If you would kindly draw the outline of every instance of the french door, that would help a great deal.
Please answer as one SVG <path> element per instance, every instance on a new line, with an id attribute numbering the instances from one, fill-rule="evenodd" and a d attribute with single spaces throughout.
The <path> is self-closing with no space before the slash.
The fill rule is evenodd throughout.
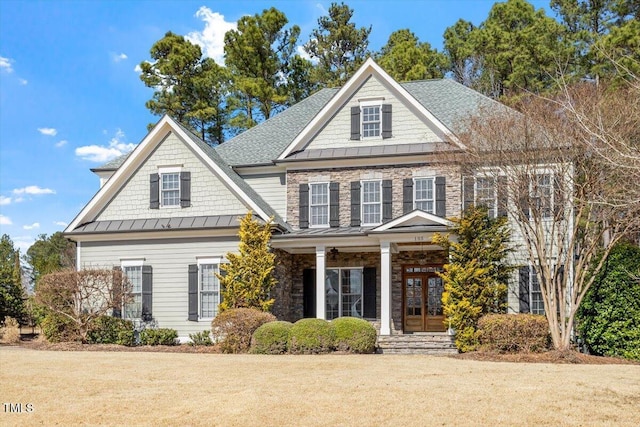
<path id="1" fill-rule="evenodd" d="M 444 323 L 444 318 L 442 306 L 443 281 L 435 272 L 442 271 L 442 267 L 409 266 L 403 267 L 403 284 L 404 328 L 404 332 L 442 332 L 446 330 Z"/>

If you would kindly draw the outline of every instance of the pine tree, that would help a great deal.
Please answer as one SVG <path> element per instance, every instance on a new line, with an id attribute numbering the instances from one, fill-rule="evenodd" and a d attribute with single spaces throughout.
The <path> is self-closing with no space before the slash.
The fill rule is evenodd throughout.
<path id="1" fill-rule="evenodd" d="M 477 346 L 477 321 L 484 314 L 505 312 L 506 307 L 507 283 L 514 267 L 507 264 L 507 257 L 511 250 L 509 246 L 510 233 L 506 217 L 490 218 L 486 207 L 482 206 L 466 210 L 461 218 L 454 220 L 453 234 L 457 235 L 457 242 L 451 242 L 448 235 L 435 235 L 433 242 L 449 250 L 450 263 L 444 266 L 444 272 L 439 275 L 444 279 L 443 310 L 448 322 L 456 332 L 456 345 L 460 351 L 473 351 Z"/>
<path id="2" fill-rule="evenodd" d="M 220 312 L 233 308 L 253 308 L 264 311 L 270 311 L 275 299 L 270 298 L 270 292 L 277 282 L 272 273 L 275 267 L 275 255 L 270 251 L 269 242 L 271 235 L 271 221 L 263 224 L 253 218 L 251 211 L 241 220 L 239 234 L 240 239 L 239 248 L 239 254 L 229 253 L 226 256 L 230 263 L 221 264 L 221 272 L 218 276 L 222 289 L 222 301 L 219 306 Z"/>

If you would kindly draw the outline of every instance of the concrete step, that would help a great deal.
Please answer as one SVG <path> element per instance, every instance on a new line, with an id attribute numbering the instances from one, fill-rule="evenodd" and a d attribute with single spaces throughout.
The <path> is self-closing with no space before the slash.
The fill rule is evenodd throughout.
<path id="1" fill-rule="evenodd" d="M 413 334 L 405 334 L 385 336 L 379 336 L 377 344 L 377 352 L 384 354 L 420 354 L 445 355 L 456 354 L 457 350 L 452 336 L 445 333 L 415 333 Z"/>

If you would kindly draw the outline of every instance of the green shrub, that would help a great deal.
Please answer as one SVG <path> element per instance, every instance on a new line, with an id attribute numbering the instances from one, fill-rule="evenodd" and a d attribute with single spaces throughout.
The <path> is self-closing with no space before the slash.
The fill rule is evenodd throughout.
<path id="1" fill-rule="evenodd" d="M 374 326 L 369 322 L 361 318 L 349 317 L 341 317 L 332 321 L 331 324 L 335 332 L 335 346 L 336 350 L 354 353 L 374 353 L 376 344 L 377 334 Z"/>
<path id="2" fill-rule="evenodd" d="M 216 316 L 212 322 L 212 331 L 213 335 L 220 346 L 220 350 L 225 353 L 244 353 L 248 352 L 251 342 L 251 338 L 256 329 L 262 325 L 276 320 L 275 316 L 270 313 L 248 308 L 237 308 L 226 310 Z"/>
<path id="3" fill-rule="evenodd" d="M 291 354 L 315 354 L 331 352 L 334 348 L 335 344 L 335 330 L 327 320 L 311 318 L 306 318 L 298 321 L 293 325 L 290 331 L 289 350 Z"/>
<path id="4" fill-rule="evenodd" d="M 153 346 L 158 345 L 176 345 L 178 336 L 176 329 L 164 328 L 159 328 L 157 329 L 145 329 L 141 331 L 140 336 L 140 343 L 143 345 L 149 345 Z"/>
<path id="5" fill-rule="evenodd" d="M 129 329 L 123 329 L 118 332 L 116 343 L 117 344 L 131 347 L 136 345 L 135 334 L 133 328 Z"/>
<path id="6" fill-rule="evenodd" d="M 0 341 L 7 344 L 14 344 L 20 342 L 21 337 L 20 332 L 20 325 L 18 321 L 14 318 L 10 317 L 5 317 L 4 321 L 2 326 L 0 326 Z"/>
<path id="7" fill-rule="evenodd" d="M 81 341 L 81 336 L 77 324 L 67 317 L 54 313 L 47 313 L 40 323 L 42 333 L 47 340 L 52 343 L 77 341 Z"/>
<path id="8" fill-rule="evenodd" d="M 192 346 L 212 346 L 213 342 L 210 335 L 210 331 L 206 330 L 208 331 L 203 331 L 191 334 L 189 334 L 190 341 L 188 344 Z"/>
<path id="9" fill-rule="evenodd" d="M 622 243 L 613 248 L 603 268 L 584 298 L 577 314 L 577 323 L 580 334 L 590 352 L 596 355 L 620 357 L 636 360 L 640 360 L 640 283 L 636 277 L 640 277 L 640 247 L 627 243 Z"/>
<path id="10" fill-rule="evenodd" d="M 484 316 L 478 320 L 478 334 L 481 350 L 505 353 L 530 352 L 540 352 L 549 349 L 550 341 L 549 325 L 545 317 L 541 315 L 525 314 L 493 314 Z"/>
<path id="11" fill-rule="evenodd" d="M 275 321 L 261 325 L 253 334 L 251 344 L 250 352 L 256 354 L 283 354 L 287 352 L 290 332 L 293 325 L 292 323 L 284 321 Z"/>
<path id="12" fill-rule="evenodd" d="M 121 332 L 131 331 L 131 336 L 133 336 L 133 323 L 129 320 L 104 315 L 97 318 L 91 323 L 87 337 L 87 342 L 94 344 L 111 344 L 132 345 L 127 340 L 125 336 L 127 334 L 122 334 L 122 338 L 124 338 L 121 343 Z"/>

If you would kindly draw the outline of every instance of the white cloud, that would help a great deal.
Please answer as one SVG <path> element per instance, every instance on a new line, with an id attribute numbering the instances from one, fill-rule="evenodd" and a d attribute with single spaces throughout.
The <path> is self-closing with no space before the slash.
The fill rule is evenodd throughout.
<path id="1" fill-rule="evenodd" d="M 314 58 L 313 60 L 310 55 L 305 51 L 303 46 L 299 44 L 296 48 L 296 51 L 297 55 L 304 59 L 308 60 L 315 64 L 316 62 L 317 64 L 318 60 Z"/>
<path id="2" fill-rule="evenodd" d="M 33 185 L 25 187 L 21 188 L 15 189 L 13 191 L 14 194 L 26 194 L 33 195 L 52 194 L 56 194 L 55 190 L 54 190 L 47 188 L 43 188 Z"/>
<path id="3" fill-rule="evenodd" d="M 34 237 L 30 236 L 19 236 L 15 237 L 12 237 L 12 240 L 16 249 L 20 249 L 21 253 L 25 254 L 30 247 L 34 244 L 36 239 Z"/>
<path id="4" fill-rule="evenodd" d="M 68 225 L 68 223 L 61 221 L 54 221 L 53 224 L 56 225 L 63 227 L 67 227 Z"/>
<path id="5" fill-rule="evenodd" d="M 49 136 L 54 136 L 57 134 L 57 130 L 54 128 L 38 128 L 38 130 L 41 134 Z"/>
<path id="6" fill-rule="evenodd" d="M 2 69 L 9 73 L 13 73 L 12 63 L 14 62 L 12 59 L 0 56 L 0 69 Z"/>
<path id="7" fill-rule="evenodd" d="M 127 59 L 128 57 L 126 54 L 122 53 L 118 54 L 113 54 L 112 57 L 114 62 L 120 62 Z"/>
<path id="8" fill-rule="evenodd" d="M 224 36 L 227 31 L 238 28 L 236 22 L 229 22 L 225 21 L 224 16 L 217 12 L 214 12 L 205 6 L 201 6 L 194 16 L 201 19 L 205 22 L 205 28 L 200 32 L 191 32 L 184 37 L 191 42 L 198 45 L 203 49 L 204 55 L 213 59 L 220 65 L 224 65 Z"/>
<path id="9" fill-rule="evenodd" d="M 20 78 L 18 80 L 21 85 L 27 85 L 28 83 L 28 81 L 26 79 Z"/>
<path id="10" fill-rule="evenodd" d="M 142 69 L 138 63 L 134 68 L 134 71 L 139 74 L 142 72 Z"/>
<path id="11" fill-rule="evenodd" d="M 61 140 L 54 145 L 59 148 L 62 147 L 68 143 L 68 141 L 66 140 Z"/>
<path id="12" fill-rule="evenodd" d="M 0 215 L 0 225 L 11 225 L 13 224 L 10 218 L 5 216 L 1 214 Z"/>
<path id="13" fill-rule="evenodd" d="M 40 227 L 40 224 L 37 222 L 34 223 L 30 225 L 25 225 L 24 224 L 23 229 L 28 230 L 36 229 Z"/>
<path id="14" fill-rule="evenodd" d="M 11 197 L 0 196 L 0 205 L 7 205 L 11 204 L 12 200 Z"/>
<path id="15" fill-rule="evenodd" d="M 108 145 L 92 145 L 79 147 L 75 149 L 75 154 L 83 160 L 87 160 L 93 162 L 103 163 L 129 152 L 135 148 L 136 144 L 124 142 L 125 134 L 118 128 L 114 137 L 109 141 Z"/>

